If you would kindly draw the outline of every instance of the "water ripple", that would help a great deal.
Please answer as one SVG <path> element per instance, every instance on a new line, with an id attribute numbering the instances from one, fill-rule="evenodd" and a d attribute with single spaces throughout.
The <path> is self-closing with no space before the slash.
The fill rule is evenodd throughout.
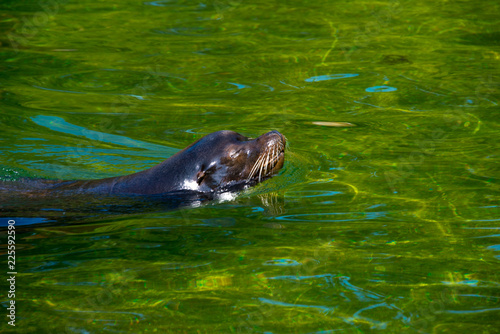
<path id="1" fill-rule="evenodd" d="M 151 71 L 130 71 L 115 69 L 106 68 L 76 73 L 70 73 L 58 76 L 46 76 L 41 78 L 32 86 L 39 89 L 65 93 L 77 94 L 96 93 L 112 95 L 124 95 L 143 100 L 145 94 L 151 94 L 162 87 L 167 86 L 177 91 L 182 90 L 186 84 L 186 79 L 167 73 Z"/>
<path id="2" fill-rule="evenodd" d="M 260 297 L 261 298 L 258 298 L 261 302 L 278 306 L 288 307 L 301 308 L 314 308 L 319 310 L 323 312 L 324 313 L 330 313 L 334 311 L 335 311 L 336 307 L 330 307 L 319 305 L 294 304 L 278 301 Z"/>
<path id="3" fill-rule="evenodd" d="M 351 77 L 355 77 L 359 75 L 360 74 L 333 74 L 329 75 L 325 75 L 315 76 L 305 79 L 306 82 L 316 82 L 330 80 L 347 78 Z"/>
<path id="4" fill-rule="evenodd" d="M 205 10 L 209 7 L 205 4 L 197 1 L 189 1 L 183 2 L 176 0 L 158 0 L 156 1 L 149 1 L 143 2 L 144 5 L 157 7 L 176 8 L 177 10 L 181 9 L 197 11 L 204 10 Z"/>
<path id="5" fill-rule="evenodd" d="M 398 89 L 393 87 L 387 86 L 374 86 L 364 89 L 368 92 L 390 92 L 395 91 Z"/>
<path id="6" fill-rule="evenodd" d="M 288 259 L 272 259 L 274 260 L 270 260 L 263 263 L 263 265 L 270 266 L 296 266 L 300 265 L 300 263 L 294 260 Z"/>
<path id="7" fill-rule="evenodd" d="M 388 212 L 340 212 L 318 213 L 293 214 L 274 217 L 276 218 L 274 219 L 288 221 L 305 222 L 313 220 L 317 222 L 346 222 L 350 221 L 371 220 L 377 219 L 386 216 Z M 336 217 L 340 217 L 336 219 L 332 219 Z"/>
<path id="8" fill-rule="evenodd" d="M 211 29 L 204 27 L 176 27 L 165 30 L 157 29 L 152 30 L 154 33 L 171 35 L 188 36 L 198 36 L 200 37 L 209 36 L 213 35 L 216 31 L 215 29 Z"/>

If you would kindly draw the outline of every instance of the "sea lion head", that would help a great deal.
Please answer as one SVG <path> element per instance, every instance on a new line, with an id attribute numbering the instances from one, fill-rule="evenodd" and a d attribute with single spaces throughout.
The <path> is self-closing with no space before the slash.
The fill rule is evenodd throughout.
<path id="1" fill-rule="evenodd" d="M 277 131 L 272 131 L 252 139 L 235 132 L 225 130 L 212 133 L 202 138 L 184 150 L 185 156 L 192 156 L 192 152 L 196 153 L 195 164 L 192 164 L 193 168 L 184 181 L 184 188 L 203 192 L 214 191 L 224 191 L 243 188 L 260 182 L 270 177 L 283 167 L 286 141 L 285 137 Z"/>

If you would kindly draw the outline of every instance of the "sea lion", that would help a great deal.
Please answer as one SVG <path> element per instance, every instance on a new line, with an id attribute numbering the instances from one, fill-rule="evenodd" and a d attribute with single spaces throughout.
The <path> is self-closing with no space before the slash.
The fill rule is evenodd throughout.
<path id="1" fill-rule="evenodd" d="M 209 134 L 205 136 L 156 166 L 133 174 L 94 180 L 41 180 L 25 179 L 14 182 L 0 182 L 0 190 L 12 192 L 14 190 L 28 197 L 48 197 L 79 194 L 114 195 L 153 195 L 184 191 L 207 193 L 217 193 L 234 190 L 239 190 L 256 184 L 272 176 L 283 166 L 286 141 L 285 137 L 277 131 L 268 132 L 255 139 L 251 139 L 232 131 L 223 130 Z"/>

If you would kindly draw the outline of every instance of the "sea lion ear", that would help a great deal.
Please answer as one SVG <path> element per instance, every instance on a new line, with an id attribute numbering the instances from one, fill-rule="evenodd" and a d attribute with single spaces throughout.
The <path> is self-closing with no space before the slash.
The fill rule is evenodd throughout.
<path id="1" fill-rule="evenodd" d="M 253 138 L 247 137 L 240 134 L 238 134 L 238 140 L 241 141 L 249 141 L 253 140 Z"/>

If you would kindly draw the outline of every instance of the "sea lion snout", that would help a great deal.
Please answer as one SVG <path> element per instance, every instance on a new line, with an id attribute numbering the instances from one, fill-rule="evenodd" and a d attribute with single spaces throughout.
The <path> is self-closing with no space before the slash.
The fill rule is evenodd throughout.
<path id="1" fill-rule="evenodd" d="M 255 147 L 254 152 L 256 152 L 256 156 L 254 160 L 249 162 L 251 163 L 247 177 L 247 181 L 259 182 L 270 177 L 283 167 L 284 161 L 284 155 L 286 143 L 286 139 L 280 132 L 273 130 L 255 139 Z"/>
<path id="2" fill-rule="evenodd" d="M 286 137 L 276 130 L 273 130 L 259 137 L 266 141 L 268 146 L 279 145 L 283 147 L 283 150 L 286 145 Z"/>

